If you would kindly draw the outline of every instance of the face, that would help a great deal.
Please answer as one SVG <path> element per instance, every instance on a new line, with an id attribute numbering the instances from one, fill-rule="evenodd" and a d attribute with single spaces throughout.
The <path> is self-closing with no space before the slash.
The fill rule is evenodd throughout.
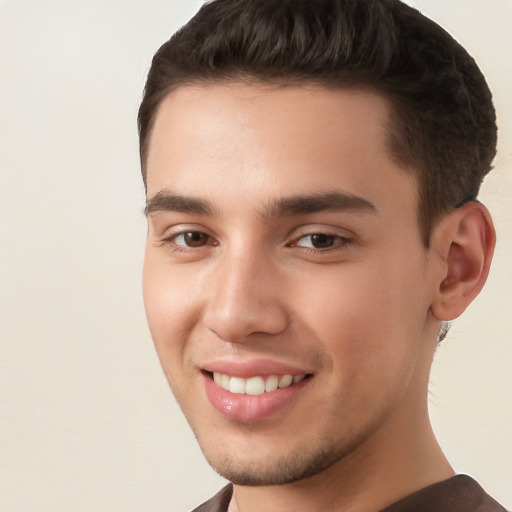
<path id="1" fill-rule="evenodd" d="M 386 145 L 387 104 L 383 98 L 371 93 L 290 86 L 278 88 L 233 83 L 180 87 L 164 100 L 158 112 L 148 152 L 148 233 L 144 271 L 144 299 L 152 336 L 166 377 L 210 464 L 234 483 L 264 485 L 292 482 L 337 466 L 367 447 L 392 443 L 401 430 L 395 426 L 409 422 L 424 406 L 431 354 L 423 348 L 438 328 L 429 312 L 433 286 L 429 268 L 429 254 L 421 243 L 417 219 L 417 196 L 413 179 L 392 160 Z"/>

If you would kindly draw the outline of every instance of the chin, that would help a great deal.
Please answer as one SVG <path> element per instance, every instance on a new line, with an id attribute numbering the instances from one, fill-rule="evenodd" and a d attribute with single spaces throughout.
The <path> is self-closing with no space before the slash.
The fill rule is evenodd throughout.
<path id="1" fill-rule="evenodd" d="M 214 470 L 223 477 L 235 484 L 246 486 L 268 486 L 290 484 L 311 477 L 324 471 L 344 458 L 352 450 L 345 447 L 334 449 L 328 442 L 322 447 L 322 443 L 312 443 L 307 446 L 300 445 L 287 454 L 272 454 L 256 456 L 248 454 L 244 456 L 240 453 L 211 455 L 203 449 L 205 457 Z"/>

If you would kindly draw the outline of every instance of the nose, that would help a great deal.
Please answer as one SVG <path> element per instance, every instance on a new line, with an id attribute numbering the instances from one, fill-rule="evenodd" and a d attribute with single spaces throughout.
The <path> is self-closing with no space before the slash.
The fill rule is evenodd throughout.
<path id="1" fill-rule="evenodd" d="M 246 341 L 253 333 L 275 335 L 284 331 L 288 323 L 288 317 L 283 299 L 284 294 L 283 283 L 275 266 L 267 259 L 260 255 L 247 253 L 222 260 L 212 271 L 215 275 L 211 281 L 213 285 L 210 289 L 209 298 L 205 306 L 204 323 L 206 327 L 224 341 L 234 343 L 240 343 Z"/>

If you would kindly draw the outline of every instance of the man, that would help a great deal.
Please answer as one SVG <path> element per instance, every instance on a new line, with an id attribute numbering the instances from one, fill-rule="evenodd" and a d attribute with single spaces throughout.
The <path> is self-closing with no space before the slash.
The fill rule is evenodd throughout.
<path id="1" fill-rule="evenodd" d="M 473 59 L 441 27 L 396 0 L 218 0 L 205 5 L 154 57 L 139 115 L 142 168 L 147 192 L 148 235 L 144 271 L 144 297 L 150 329 L 167 379 L 211 466 L 232 483 L 196 511 L 268 511 L 505 511 L 468 476 L 455 475 L 434 437 L 427 412 L 427 387 L 434 350 L 447 322 L 460 315 L 483 287 L 496 241 L 490 213 L 476 198 L 482 179 L 490 169 L 496 146 L 495 114 L 489 90 Z"/>

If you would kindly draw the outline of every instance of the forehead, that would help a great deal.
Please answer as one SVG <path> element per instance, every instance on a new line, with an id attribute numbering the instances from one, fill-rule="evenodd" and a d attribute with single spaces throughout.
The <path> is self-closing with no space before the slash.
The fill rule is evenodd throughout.
<path id="1" fill-rule="evenodd" d="M 148 193 L 149 197 L 165 189 L 177 189 L 180 194 L 211 196 L 232 190 L 246 197 L 266 199 L 270 196 L 301 194 L 308 191 L 322 192 L 338 188 L 363 197 L 385 193 L 415 195 L 409 174 L 399 167 L 390 154 L 387 144 L 389 109 L 387 101 L 376 93 L 358 90 L 333 90 L 319 87 L 250 85 L 239 83 L 180 87 L 167 96 L 158 109 L 148 150 L 147 169 Z M 374 203 L 376 198 L 368 197 Z"/>

